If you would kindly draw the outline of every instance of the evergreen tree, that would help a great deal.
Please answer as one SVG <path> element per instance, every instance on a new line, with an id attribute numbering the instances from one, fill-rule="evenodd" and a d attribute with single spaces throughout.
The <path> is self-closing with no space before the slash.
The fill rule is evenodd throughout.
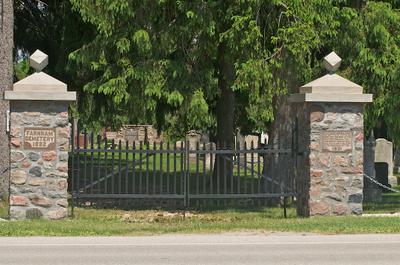
<path id="1" fill-rule="evenodd" d="M 218 141 L 232 141 L 235 129 L 240 127 L 243 131 L 264 130 L 274 117 L 274 104 L 279 97 L 287 92 L 288 78 L 304 81 L 310 77 L 315 52 L 320 48 L 322 36 L 331 35 L 334 7 L 327 1 L 289 1 L 288 5 L 281 1 L 242 0 L 230 1 L 118 1 L 102 0 L 96 1 L 72 0 L 73 8 L 82 15 L 83 19 L 96 27 L 97 33 L 93 40 L 72 54 L 70 58 L 83 69 L 91 71 L 93 78 L 85 85 L 84 90 L 87 94 L 102 99 L 85 107 L 91 110 L 85 121 L 98 121 L 100 116 L 105 124 L 114 124 L 125 121 L 137 123 L 144 122 L 155 122 L 160 129 L 166 129 L 170 135 L 182 136 L 190 129 L 202 129 L 211 130 Z M 324 15 L 319 15 L 322 9 Z"/>

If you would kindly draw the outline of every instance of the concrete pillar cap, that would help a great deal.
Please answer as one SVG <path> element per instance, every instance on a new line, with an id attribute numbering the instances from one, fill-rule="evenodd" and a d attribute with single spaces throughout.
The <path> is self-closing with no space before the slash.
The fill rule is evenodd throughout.
<path id="1" fill-rule="evenodd" d="M 289 102 L 346 102 L 363 103 L 372 102 L 372 94 L 363 94 L 363 87 L 334 73 L 339 67 L 342 59 L 334 52 L 332 52 L 323 59 L 323 65 L 330 73 L 322 77 L 308 83 L 302 86 L 297 94 L 292 94 L 289 98 Z"/>
<path id="2" fill-rule="evenodd" d="M 63 101 L 76 101 L 76 92 L 68 92 L 66 84 L 47 74 L 41 71 L 48 65 L 48 55 L 37 49 L 29 58 L 31 67 L 35 69 L 37 72 L 13 84 L 13 91 L 6 91 L 3 97 L 7 100 L 40 100 Z"/>

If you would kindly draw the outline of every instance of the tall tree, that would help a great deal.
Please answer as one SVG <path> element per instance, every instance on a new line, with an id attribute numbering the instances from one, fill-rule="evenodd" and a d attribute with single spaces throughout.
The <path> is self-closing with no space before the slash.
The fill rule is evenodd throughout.
<path id="1" fill-rule="evenodd" d="M 83 87 L 88 96 L 95 95 L 102 99 L 95 104 L 87 120 L 98 120 L 95 115 L 105 115 L 103 122 L 107 121 L 114 124 L 125 119 L 135 122 L 147 121 L 156 122 L 159 128 L 174 128 L 168 133 L 182 136 L 189 129 L 207 129 L 213 131 L 215 138 L 221 142 L 232 141 L 235 129 L 239 127 L 245 130 L 265 129 L 273 119 L 274 102 L 287 91 L 288 78 L 303 80 L 311 74 L 313 50 L 317 50 L 321 44 L 320 35 L 327 34 L 331 17 L 329 1 L 290 1 L 287 5 L 282 1 L 241 0 L 231 1 L 118 1 L 101 0 L 96 2 L 85 0 L 72 0 L 73 7 L 81 14 L 84 20 L 94 25 L 97 30 L 96 37 L 69 57 L 82 69 L 91 71 L 92 80 Z M 115 119 L 115 113 L 120 115 L 121 119 Z M 325 14 L 317 15 L 322 10 Z"/>
<path id="2" fill-rule="evenodd" d="M 13 44 L 13 0 L 0 0 L 0 114 L 0 172 L 0 217 L 8 217 L 9 189 L 9 151 L 10 153 L 9 144 L 9 140 L 6 129 L 7 127 L 7 112 L 9 109 L 9 102 L 4 100 L 4 91 L 11 89 L 13 81 L 13 58 L 12 54 Z"/>
<path id="3" fill-rule="evenodd" d="M 321 39 L 332 32 L 334 11 L 330 1 L 313 0 L 306 3 L 300 0 L 290 1 L 286 4 L 282 1 L 245 0 L 225 1 L 220 0 L 206 1 L 117 1 L 101 0 L 96 2 L 85 0 L 72 0 L 73 5 L 86 21 L 93 24 L 97 30 L 95 39 L 69 56 L 83 69 L 91 70 L 93 79 L 83 87 L 89 98 L 103 98 L 94 104 L 84 123 L 101 120 L 107 124 L 117 125 L 122 121 L 156 123 L 159 129 L 166 129 L 169 135 L 183 136 L 189 129 L 203 129 L 212 132 L 212 139 L 221 144 L 232 144 L 236 127 L 243 132 L 266 130 L 273 119 L 275 108 L 287 92 L 288 85 L 300 83 L 311 75 L 314 52 L 323 44 Z M 221 176 L 229 173 L 231 163 L 223 163 L 223 159 L 230 159 L 230 154 L 215 156 L 220 165 L 227 164 L 226 168 L 221 166 L 215 174 Z"/>
<path id="4" fill-rule="evenodd" d="M 85 24 L 78 13 L 74 12 L 69 0 L 14 0 L 15 23 L 14 28 L 15 36 L 14 41 L 15 65 L 15 78 L 18 79 L 25 77 L 29 69 L 26 62 L 20 60 L 28 56 L 38 48 L 49 55 L 49 64 L 44 71 L 68 84 L 69 89 L 80 91 L 80 89 L 85 81 L 82 77 L 80 72 L 76 71 L 73 66 L 68 63 L 68 55 L 73 51 L 80 47 L 91 39 L 95 29 L 89 24 Z"/>
<path id="5" fill-rule="evenodd" d="M 391 139 L 396 143 L 400 143 L 400 115 L 398 110 L 400 109 L 400 78 L 399 74 L 400 68 L 400 29 L 398 26 L 400 23 L 400 2 L 396 1 L 379 1 L 381 2 L 368 1 L 360 8 L 353 8 L 345 7 L 338 15 L 339 26 L 337 37 L 328 41 L 327 44 L 336 49 L 343 59 L 342 68 L 341 73 L 357 83 L 363 86 L 365 92 L 374 94 L 374 99 L 373 103 L 366 106 L 366 122 L 367 132 L 375 128 L 376 135 Z"/>

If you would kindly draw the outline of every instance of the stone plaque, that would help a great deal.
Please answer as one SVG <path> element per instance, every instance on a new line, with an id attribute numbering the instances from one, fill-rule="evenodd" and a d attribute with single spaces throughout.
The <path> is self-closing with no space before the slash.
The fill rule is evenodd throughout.
<path id="1" fill-rule="evenodd" d="M 326 132 L 322 132 L 322 151 L 341 152 L 347 152 L 352 150 L 352 132 L 350 131 L 324 131 Z"/>
<path id="2" fill-rule="evenodd" d="M 134 141 L 138 141 L 139 139 L 139 134 L 137 129 L 126 129 L 125 132 L 125 140 L 130 142 Z"/>
<path id="3" fill-rule="evenodd" d="M 56 146 L 56 129 L 52 128 L 25 128 L 24 131 L 24 149 L 30 149 L 51 150 L 55 150 Z"/>
<path id="4" fill-rule="evenodd" d="M 107 139 L 112 140 L 112 139 L 116 139 L 117 137 L 117 132 L 106 132 L 105 134 Z"/>

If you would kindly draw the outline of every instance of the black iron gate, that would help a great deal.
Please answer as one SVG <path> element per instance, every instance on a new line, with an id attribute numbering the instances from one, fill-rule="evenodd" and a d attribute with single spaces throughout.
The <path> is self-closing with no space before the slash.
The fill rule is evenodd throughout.
<path id="1" fill-rule="evenodd" d="M 72 135 L 72 140 L 70 158 L 70 189 L 72 196 L 72 207 L 79 203 L 91 203 L 103 200 L 110 203 L 125 201 L 135 206 L 157 206 L 174 205 L 178 207 L 196 206 L 211 202 L 225 205 L 236 202 L 242 204 L 251 203 L 262 204 L 273 198 L 285 199 L 289 197 L 295 196 L 294 182 L 295 166 L 294 152 L 290 146 L 280 145 L 274 148 L 254 142 L 230 145 L 226 144 L 198 143 L 181 142 L 171 143 L 155 142 L 149 143 L 108 139 L 103 136 L 85 132 L 81 134 Z"/>

